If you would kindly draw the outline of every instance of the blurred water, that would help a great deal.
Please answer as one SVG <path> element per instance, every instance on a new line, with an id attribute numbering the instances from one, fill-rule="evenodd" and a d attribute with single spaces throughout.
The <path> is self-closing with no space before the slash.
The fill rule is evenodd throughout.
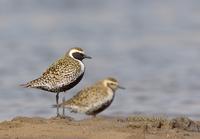
<path id="1" fill-rule="evenodd" d="M 0 120 L 9 119 L 17 115 L 26 116 L 51 116 L 55 115 L 55 109 L 51 109 L 51 105 L 55 103 L 55 95 L 38 90 L 24 89 L 19 87 L 20 84 L 38 77 L 53 61 L 62 55 L 70 48 L 76 46 L 82 47 L 94 59 L 85 61 L 87 68 L 85 76 L 79 85 L 65 94 L 66 98 L 73 96 L 79 89 L 107 76 L 115 76 L 127 89 L 123 91 L 118 91 L 112 106 L 101 114 L 106 115 L 127 115 L 140 113 L 145 114 L 163 114 L 169 116 L 185 115 L 193 118 L 200 119 L 200 56 L 200 1 L 196 0 L 174 0 L 162 1 L 154 0 L 150 1 L 146 0 L 103 0 L 99 1 L 87 0 L 61 0 L 57 1 L 53 0 L 0 0 L 0 108 Z"/>

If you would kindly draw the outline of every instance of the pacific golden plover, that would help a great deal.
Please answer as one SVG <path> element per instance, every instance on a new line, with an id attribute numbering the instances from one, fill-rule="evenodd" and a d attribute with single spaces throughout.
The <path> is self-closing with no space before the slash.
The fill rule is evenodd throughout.
<path id="1" fill-rule="evenodd" d="M 110 77 L 96 83 L 92 86 L 86 88 L 77 93 L 78 94 L 68 100 L 63 102 L 64 103 L 59 104 L 59 107 L 67 108 L 71 110 L 71 112 L 73 112 L 77 113 L 77 112 L 81 113 L 85 113 L 86 115 L 90 115 L 95 116 L 99 113 L 106 109 L 111 104 L 113 100 L 115 95 L 115 91 L 119 88 L 123 89 L 125 88 L 121 87 L 116 79 Z M 55 105 L 54 107 L 56 107 Z"/>
<path id="2" fill-rule="evenodd" d="M 23 86 L 29 88 L 35 88 L 51 92 L 56 93 L 56 103 L 58 106 L 59 100 L 59 93 L 62 92 L 66 91 L 72 88 L 79 83 L 83 76 L 85 71 L 85 67 L 82 61 L 83 59 L 88 58 L 90 59 L 91 57 L 86 55 L 82 49 L 80 48 L 78 48 L 74 47 L 76 48 L 71 48 L 63 57 L 59 59 L 55 62 L 38 78 L 34 80 L 22 85 Z M 57 106 L 57 116 L 59 116 L 59 109 Z"/>

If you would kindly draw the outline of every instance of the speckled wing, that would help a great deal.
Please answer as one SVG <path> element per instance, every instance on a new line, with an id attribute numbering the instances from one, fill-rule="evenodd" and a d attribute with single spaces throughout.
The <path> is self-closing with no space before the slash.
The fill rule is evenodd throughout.
<path id="1" fill-rule="evenodd" d="M 106 88 L 105 88 L 101 86 L 93 86 L 95 87 L 90 87 L 80 91 L 79 93 L 72 98 L 64 103 L 64 104 L 66 107 L 71 106 L 88 107 L 94 104 L 101 103 L 105 103 L 103 102 L 102 102 L 106 96 L 107 95 L 107 91 Z"/>
<path id="2" fill-rule="evenodd" d="M 66 57 L 59 60 L 53 64 L 44 72 L 42 76 L 43 80 L 44 81 L 46 86 L 48 86 L 48 90 L 53 92 L 57 92 L 64 91 L 66 90 L 62 88 L 64 88 L 73 82 L 80 76 L 81 72 L 81 67 L 78 61 L 74 60 L 73 59 L 69 57 Z"/>

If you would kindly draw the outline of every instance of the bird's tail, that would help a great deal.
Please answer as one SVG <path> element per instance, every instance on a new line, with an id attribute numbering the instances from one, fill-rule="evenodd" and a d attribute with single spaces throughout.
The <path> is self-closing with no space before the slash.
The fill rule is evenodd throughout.
<path id="1" fill-rule="evenodd" d="M 44 85 L 43 84 L 42 78 L 37 78 L 39 79 L 36 79 L 24 84 L 20 84 L 21 87 L 28 88 L 36 88 Z"/>
<path id="2" fill-rule="evenodd" d="M 56 107 L 63 108 L 68 108 L 68 105 L 66 105 L 62 103 L 60 104 L 55 104 L 50 107 L 53 108 L 58 108 Z"/>
<path id="3" fill-rule="evenodd" d="M 32 86 L 28 83 L 24 83 L 26 84 L 20 84 L 19 86 L 23 87 L 24 88 L 28 88 Z"/>
<path id="4" fill-rule="evenodd" d="M 51 108 L 55 108 L 59 107 L 60 109 L 61 105 L 62 104 L 55 104 L 51 106 Z"/>

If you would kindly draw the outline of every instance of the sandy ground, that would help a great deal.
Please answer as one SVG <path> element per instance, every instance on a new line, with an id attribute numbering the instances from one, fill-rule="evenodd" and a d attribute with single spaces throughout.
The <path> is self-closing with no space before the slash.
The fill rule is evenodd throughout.
<path id="1" fill-rule="evenodd" d="M 152 117 L 135 116 L 131 117 L 125 118 L 104 117 L 90 118 L 80 121 L 76 121 L 70 118 L 61 119 L 55 118 L 46 119 L 37 117 L 30 118 L 26 117 L 17 117 L 10 121 L 4 121 L 0 123 L 0 139 L 200 139 L 200 126 L 199 122 L 194 122 L 187 118 L 179 118 L 168 120 L 164 118 L 158 117 Z"/>

